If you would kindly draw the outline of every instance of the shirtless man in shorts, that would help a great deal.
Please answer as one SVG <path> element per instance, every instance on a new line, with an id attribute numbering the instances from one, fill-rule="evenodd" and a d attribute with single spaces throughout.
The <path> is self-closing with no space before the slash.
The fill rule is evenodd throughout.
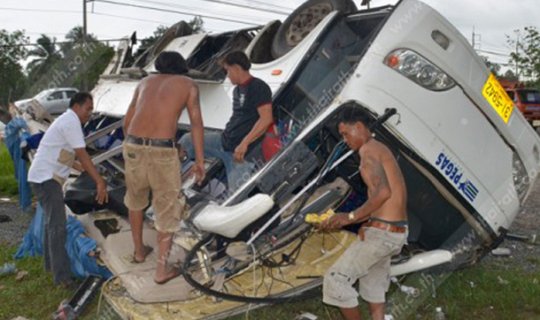
<path id="1" fill-rule="evenodd" d="M 196 162 L 193 169 L 199 183 L 204 179 L 203 136 L 203 125 L 199 102 L 199 92 L 197 83 L 183 75 L 188 71 L 184 58 L 177 52 L 162 52 L 156 60 L 155 67 L 159 73 L 149 75 L 141 81 L 135 91 L 124 121 L 124 132 L 126 136 L 123 147 L 123 155 L 125 162 L 125 177 L 127 189 L 124 201 L 129 210 L 129 216 L 135 248 L 132 263 L 142 263 L 153 248 L 144 245 L 142 240 L 143 218 L 143 211 L 148 205 L 150 192 L 152 192 L 152 203 L 155 214 L 155 226 L 158 232 L 158 259 L 154 281 L 160 285 L 179 275 L 179 271 L 167 266 L 167 258 L 171 247 L 173 233 L 179 230 L 185 204 L 185 200 L 181 192 L 180 164 L 175 143 L 178 119 L 186 105 L 188 110 L 194 144 Z"/>
<path id="2" fill-rule="evenodd" d="M 360 157 L 360 174 L 368 189 L 368 199 L 364 204 L 349 213 L 333 215 L 321 224 L 322 230 L 336 230 L 348 225 L 366 221 L 359 231 L 359 236 L 325 274 L 323 285 L 323 302 L 339 307 L 344 318 L 348 320 L 356 320 L 361 319 L 358 303 L 358 293 L 352 285 L 359 279 L 361 297 L 368 302 L 372 319 L 379 320 L 384 319 L 384 310 L 385 294 L 388 289 L 390 281 L 389 277 L 391 256 L 399 253 L 407 238 L 406 188 L 403 176 L 396 160 L 389 148 L 373 138 L 368 126 L 368 119 L 359 107 L 345 106 L 340 114 L 338 129 L 346 144 L 353 150 L 357 151 Z"/>

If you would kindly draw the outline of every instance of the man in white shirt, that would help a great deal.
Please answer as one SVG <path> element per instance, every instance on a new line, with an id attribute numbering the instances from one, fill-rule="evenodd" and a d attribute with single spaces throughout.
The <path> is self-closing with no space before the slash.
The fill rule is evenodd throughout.
<path id="1" fill-rule="evenodd" d="M 93 98 L 88 92 L 79 92 L 71 98 L 68 110 L 55 120 L 45 133 L 41 141 L 34 159 L 29 170 L 28 179 L 44 211 L 45 218 L 44 253 L 45 270 L 52 272 L 55 285 L 69 286 L 71 279 L 70 263 L 65 248 L 66 230 L 65 226 L 66 220 L 62 186 L 68 177 L 76 158 L 96 183 L 97 190 L 96 199 L 99 204 L 109 201 L 105 182 L 96 169 L 86 151 L 82 125 L 89 120 L 93 109 Z"/>

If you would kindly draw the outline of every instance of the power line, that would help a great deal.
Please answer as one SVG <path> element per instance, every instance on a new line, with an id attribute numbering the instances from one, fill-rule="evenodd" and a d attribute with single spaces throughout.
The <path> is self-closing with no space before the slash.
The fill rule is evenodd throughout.
<path id="1" fill-rule="evenodd" d="M 6 45 L 0 46 L 0 48 L 7 48 L 18 47 L 35 46 L 39 46 L 39 43 L 27 43 L 29 44 L 24 44 Z M 97 39 L 94 41 L 103 42 L 115 42 L 124 41 L 126 40 L 125 36 L 124 38 L 108 39 Z M 53 43 L 56 45 L 67 44 L 73 44 L 73 41 L 62 41 L 61 42 L 57 42 Z"/>
<path id="2" fill-rule="evenodd" d="M 90 13 L 96 15 L 112 17 L 121 19 L 139 21 L 146 22 L 164 25 L 164 26 L 168 26 L 172 24 L 171 22 L 159 21 L 155 20 L 151 20 L 136 18 L 118 15 L 108 14 L 95 11 Z M 214 31 L 219 31 L 216 29 L 208 28 L 204 27 L 205 30 Z"/>
<path id="3" fill-rule="evenodd" d="M 263 12 L 271 12 L 282 15 L 288 15 L 292 9 L 285 8 L 286 11 L 280 11 L 276 9 L 276 6 L 265 4 L 266 8 L 258 7 L 251 6 L 232 2 L 220 0 L 198 0 L 200 1 L 204 1 L 217 3 L 226 5 L 231 6 L 239 7 L 247 9 L 252 10 Z M 166 2 L 151 0 L 132 0 L 135 1 L 149 3 L 157 4 L 167 6 L 177 7 L 186 9 L 186 7 L 179 6 L 177 3 Z M 273 8 L 275 9 L 268 9 Z"/>
<path id="4" fill-rule="evenodd" d="M 27 34 L 32 35 L 43 35 L 43 34 L 47 36 L 51 35 L 52 36 L 64 36 L 68 34 L 66 33 L 62 33 L 48 32 L 44 32 L 26 31 L 25 29 L 24 33 Z"/>
<path id="5" fill-rule="evenodd" d="M 194 7 L 188 7 L 180 5 L 174 3 L 158 1 L 154 0 L 131 0 L 133 1 L 152 4 L 169 7 L 182 9 L 185 10 L 192 10 L 193 8 Z M 234 18 L 239 18 L 244 20 L 241 21 L 249 20 L 253 16 L 249 16 L 235 15 Z M 202 9 L 198 8 L 195 8 L 196 9 L 205 10 L 206 8 Z M 259 9 L 249 8 L 253 10 L 257 10 Z M 264 10 L 260 10 L 258 11 L 263 11 L 264 13 Z M 201 0 L 204 1 L 209 1 L 207 0 Z M 258 21 L 257 24 L 259 24 Z"/>
<path id="6" fill-rule="evenodd" d="M 249 0 L 248 2 L 258 3 L 263 5 L 266 6 L 283 9 L 284 10 L 291 11 L 291 13 L 294 9 L 295 8 L 285 7 L 287 6 L 282 6 L 275 4 L 269 4 L 265 2 L 261 1 L 253 0 Z"/>
<path id="7" fill-rule="evenodd" d="M 110 14 L 98 12 L 91 12 L 91 14 L 96 15 L 112 17 L 129 20 L 132 20 L 146 22 L 164 24 L 171 24 L 168 22 L 160 21 L 135 18 L 123 16 Z"/>
<path id="8" fill-rule="evenodd" d="M 42 9 L 26 9 L 22 8 L 4 7 L 0 7 L 0 10 L 13 11 L 31 12 L 46 13 L 66 13 L 75 14 L 73 13 L 80 14 L 81 12 L 82 11 L 66 10 L 62 10 Z"/>
<path id="9" fill-rule="evenodd" d="M 476 51 L 483 52 L 483 53 L 487 53 L 498 56 L 509 57 L 510 55 L 508 54 L 500 53 L 492 51 L 479 49 L 476 49 Z"/>
<path id="10" fill-rule="evenodd" d="M 289 15 L 289 12 L 280 11 L 276 10 L 259 8 L 256 8 L 252 6 L 251 7 L 247 5 L 238 4 L 220 0 L 201 0 L 204 1 L 223 4 L 242 8 L 246 8 L 252 10 L 267 12 L 270 12 L 282 15 Z"/>
<path id="11" fill-rule="evenodd" d="M 251 25 L 255 26 L 260 24 L 259 23 L 249 22 L 234 19 L 218 17 L 214 16 L 206 15 L 190 12 L 179 11 L 146 6 L 134 4 L 124 3 L 115 1 L 107 0 L 93 0 L 96 2 L 100 2 L 112 4 L 125 6 L 146 9 L 153 10 L 162 12 L 175 13 L 185 15 L 194 16 L 194 15 L 206 18 L 211 19 L 229 22 L 234 22 L 243 24 L 247 25 Z"/>

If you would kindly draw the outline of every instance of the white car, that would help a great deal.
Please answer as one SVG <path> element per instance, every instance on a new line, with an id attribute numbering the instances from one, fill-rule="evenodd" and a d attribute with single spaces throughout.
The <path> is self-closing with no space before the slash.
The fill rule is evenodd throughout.
<path id="1" fill-rule="evenodd" d="M 67 88 L 55 88 L 44 90 L 42 91 L 32 98 L 23 100 L 19 100 L 14 103 L 17 108 L 23 112 L 30 106 L 33 100 L 37 102 L 52 116 L 56 116 L 61 114 L 66 111 L 69 106 L 70 99 L 79 90 L 75 88 L 65 87 Z"/>
<path id="2" fill-rule="evenodd" d="M 185 319 L 197 319 L 203 315 L 231 314 L 239 304 L 196 299 L 199 294 L 190 288 L 228 300 L 270 303 L 285 300 L 321 283 L 319 278 L 355 236 L 345 230 L 328 236 L 316 233 L 303 221 L 307 212 L 324 212 L 329 208 L 346 212 L 345 206 L 358 207 L 364 200 L 365 185 L 358 173 L 358 158 L 344 148 L 336 128 L 335 116 L 345 104 L 356 106 L 378 123 L 373 129 L 377 138 L 390 147 L 403 171 L 408 189 L 409 250 L 392 263 L 391 275 L 401 275 L 436 267 L 450 269 L 475 262 L 501 242 L 529 193 L 540 169 L 540 139 L 463 36 L 439 13 L 418 0 L 402 0 L 396 5 L 357 11 L 350 0 L 308 0 L 284 22 L 275 21 L 261 27 L 218 34 L 186 34 L 170 32 L 151 50 L 128 69 L 121 69 L 123 58 L 119 55 L 93 91 L 97 111 L 103 119 L 95 129 L 101 134 L 116 131 L 120 126 L 140 76 L 153 71 L 153 61 L 160 50 L 175 50 L 184 56 L 199 84 L 204 123 L 208 130 L 222 130 L 231 114 L 232 85 L 216 62 L 229 50 L 244 50 L 253 61 L 251 72 L 268 83 L 272 89 L 275 123 L 279 130 L 280 151 L 270 159 L 259 162 L 257 172 L 231 195 L 223 191 L 223 165 L 215 159 L 207 159 L 209 183 L 205 188 L 185 182 L 183 188 L 191 206 L 190 217 L 176 237 L 172 255 L 188 250 L 183 264 L 184 276 L 159 287 L 152 285 L 152 267 L 131 264 L 123 258 L 131 253 L 131 233 L 122 206 L 123 189 L 121 147 L 97 154 L 94 158 L 109 176 L 111 212 L 82 216 L 83 224 L 102 249 L 102 257 L 125 291 L 104 287 L 104 297 L 119 313 L 143 315 L 157 311 L 156 303 L 175 301 L 162 308 Z M 66 201 L 73 212 L 82 214 L 96 209 L 91 182 L 87 176 L 82 176 L 67 188 Z M 96 221 L 110 219 L 121 230 L 113 233 L 96 227 Z M 155 231 L 149 223 L 144 226 L 145 241 L 155 246 Z M 181 134 L 189 130 L 188 117 L 185 113 L 178 124 Z M 124 300 L 134 301 L 154 304 L 134 306 Z M 155 254 L 146 259 L 155 265 Z"/>

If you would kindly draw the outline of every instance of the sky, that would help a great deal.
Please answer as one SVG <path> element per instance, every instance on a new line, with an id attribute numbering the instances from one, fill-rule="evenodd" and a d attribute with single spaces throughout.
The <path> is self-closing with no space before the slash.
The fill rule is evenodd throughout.
<path id="1" fill-rule="evenodd" d="M 116 39 L 128 36 L 135 30 L 139 39 L 152 35 L 153 31 L 160 25 L 169 26 L 181 20 L 191 20 L 195 14 L 203 18 L 205 31 L 217 32 L 253 26 L 277 19 L 284 20 L 288 14 L 305 0 L 274 1 L 268 0 L 92 0 L 87 0 L 87 30 L 101 39 Z M 530 26 L 534 26 L 540 29 L 540 0 L 424 0 L 424 2 L 437 10 L 462 32 L 471 43 L 475 31 L 475 47 L 480 54 L 488 56 L 492 62 L 503 63 L 508 62 L 508 54 L 514 49 L 507 44 L 506 35 L 516 38 L 515 30 Z M 62 42 L 66 33 L 76 25 L 82 25 L 83 17 L 82 11 L 84 0 L 1 0 L 0 5 L 0 29 L 11 31 L 24 29 L 32 43 L 42 34 L 53 37 Z M 389 4 L 395 4 L 397 0 L 372 0 L 372 7 Z M 361 0 L 355 0 L 359 9 Z"/>

